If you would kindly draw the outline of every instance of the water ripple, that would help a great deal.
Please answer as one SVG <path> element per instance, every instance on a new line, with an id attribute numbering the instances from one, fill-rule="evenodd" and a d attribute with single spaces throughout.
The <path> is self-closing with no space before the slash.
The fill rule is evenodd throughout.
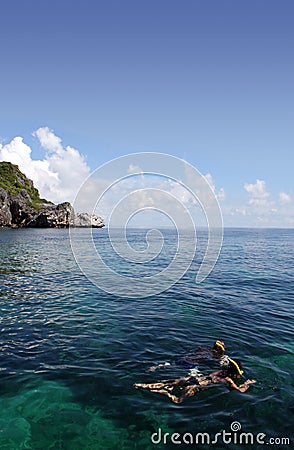
<path id="1" fill-rule="evenodd" d="M 0 413 L 0 427 L 3 431 L 0 443 L 4 449 L 14 434 L 8 431 L 16 428 L 19 439 L 13 448 L 23 448 L 25 442 L 35 448 L 85 448 L 85 441 L 90 448 L 117 448 L 148 448 L 151 433 L 159 426 L 176 432 L 199 431 L 216 432 L 220 429 L 229 429 L 233 419 L 240 421 L 244 430 L 286 436 L 290 433 L 288 417 L 294 412 L 293 395 L 293 277 L 294 273 L 293 230 L 226 230 L 224 245 L 219 262 L 206 282 L 197 286 L 194 281 L 201 256 L 201 247 L 188 273 L 167 292 L 147 299 L 121 299 L 98 291 L 81 274 L 71 254 L 67 230 L 0 230 L 1 254 L 0 326 L 1 362 L 0 407 L 5 412 Z M 155 394 L 134 391 L 132 383 L 185 375 L 182 369 L 174 367 L 152 374 L 146 371 L 153 364 L 170 361 L 200 346 L 208 346 L 217 338 L 225 339 L 229 355 L 241 358 L 247 377 L 258 379 L 256 386 L 246 394 L 229 393 L 225 386 L 214 387 L 181 405 L 175 405 Z M 200 368 L 205 373 L 219 366 L 211 363 Z M 101 242 L 107 239 L 106 233 L 99 229 Z M 79 421 L 84 424 L 85 432 L 77 425 Z M 105 439 L 99 436 L 99 430 L 103 430 Z"/>

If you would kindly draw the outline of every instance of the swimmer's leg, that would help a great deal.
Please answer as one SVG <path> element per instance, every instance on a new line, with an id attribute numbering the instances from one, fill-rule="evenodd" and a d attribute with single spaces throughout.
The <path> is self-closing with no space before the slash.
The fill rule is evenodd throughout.
<path id="1" fill-rule="evenodd" d="M 169 391 L 165 389 L 150 389 L 151 392 L 159 393 L 164 395 L 171 399 L 173 403 L 179 404 L 183 402 L 186 397 L 190 397 L 195 395 L 195 394 L 201 390 L 198 386 L 192 385 L 194 386 L 188 386 L 184 388 L 184 392 L 179 396 L 176 395 Z"/>
<path id="2" fill-rule="evenodd" d="M 135 383 L 134 386 L 135 388 L 139 388 L 151 390 L 163 389 L 165 387 L 170 387 L 179 385 L 187 381 L 188 378 L 189 380 L 189 377 L 185 377 L 174 380 L 163 380 L 162 382 L 156 383 L 151 383 L 147 384 L 143 383 Z"/>
<path id="3" fill-rule="evenodd" d="M 185 400 L 184 399 L 184 398 L 194 396 L 197 392 L 201 391 L 201 388 L 199 386 L 195 385 L 190 385 L 192 386 L 186 386 L 183 390 L 183 392 L 181 396 L 180 397 L 181 401 Z"/>
<path id="4" fill-rule="evenodd" d="M 182 403 L 182 402 L 184 398 L 180 397 L 177 396 L 169 392 L 168 390 L 164 389 L 150 389 L 151 392 L 159 393 L 164 395 L 171 399 L 174 403 Z"/>
<path id="5" fill-rule="evenodd" d="M 138 389 L 138 388 L 152 390 L 162 389 L 166 384 L 162 382 L 158 383 L 152 383 L 148 384 L 144 383 L 136 383 L 135 382 L 134 387 Z"/>

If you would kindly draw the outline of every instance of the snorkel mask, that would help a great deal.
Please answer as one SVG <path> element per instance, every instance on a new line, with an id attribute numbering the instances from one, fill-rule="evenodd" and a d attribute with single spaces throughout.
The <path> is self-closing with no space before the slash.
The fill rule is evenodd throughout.
<path id="1" fill-rule="evenodd" d="M 230 363 L 230 359 L 228 355 L 225 355 L 221 357 L 220 361 L 220 365 L 223 366 L 228 366 Z"/>

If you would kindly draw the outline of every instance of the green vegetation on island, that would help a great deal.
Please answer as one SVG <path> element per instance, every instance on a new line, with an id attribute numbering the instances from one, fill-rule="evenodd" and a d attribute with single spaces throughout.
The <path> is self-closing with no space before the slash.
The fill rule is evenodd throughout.
<path id="1" fill-rule="evenodd" d="M 89 227 L 100 228 L 104 227 L 103 219 L 95 214 L 83 213 L 75 213 L 72 206 L 69 202 L 64 202 L 56 205 L 49 201 L 40 197 L 38 189 L 35 188 L 32 180 L 28 179 L 20 170 L 18 166 L 4 161 L 0 163 L 0 227 L 29 227 L 52 228 L 85 227 Z"/>
<path id="2" fill-rule="evenodd" d="M 25 190 L 29 197 L 28 205 L 37 210 L 41 208 L 42 204 L 53 204 L 49 201 L 40 197 L 38 189 L 35 188 L 32 181 L 30 180 L 20 171 L 18 166 L 13 164 L 9 162 L 4 161 L 0 163 L 0 187 L 7 191 L 11 196 L 16 196 L 20 194 L 22 190 Z"/>

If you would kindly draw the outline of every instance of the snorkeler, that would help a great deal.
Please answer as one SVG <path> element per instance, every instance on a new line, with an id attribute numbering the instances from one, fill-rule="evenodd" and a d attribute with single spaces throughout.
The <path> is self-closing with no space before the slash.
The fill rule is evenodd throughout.
<path id="1" fill-rule="evenodd" d="M 202 361 L 211 357 L 211 356 L 217 359 L 223 358 L 225 350 L 225 346 L 224 341 L 216 340 L 212 348 L 199 348 L 194 352 L 179 358 L 173 363 L 168 362 L 160 364 L 156 366 L 153 366 L 148 369 L 149 372 L 153 372 L 160 368 L 167 367 L 173 365 L 179 365 L 184 367 L 188 369 L 193 369 L 197 363 Z"/>
<path id="2" fill-rule="evenodd" d="M 239 385 L 236 384 L 243 374 L 241 362 L 237 359 L 233 359 L 229 358 L 229 363 L 228 368 L 213 373 L 207 376 L 201 376 L 197 377 L 193 376 L 184 377 L 174 380 L 165 380 L 159 383 L 143 384 L 136 383 L 133 387 L 138 388 L 145 389 L 165 395 L 171 399 L 175 403 L 182 403 L 185 398 L 193 396 L 207 386 L 211 384 L 228 382 L 230 388 L 235 389 L 241 392 L 246 392 L 250 385 L 257 382 L 254 380 L 248 380 Z"/>

